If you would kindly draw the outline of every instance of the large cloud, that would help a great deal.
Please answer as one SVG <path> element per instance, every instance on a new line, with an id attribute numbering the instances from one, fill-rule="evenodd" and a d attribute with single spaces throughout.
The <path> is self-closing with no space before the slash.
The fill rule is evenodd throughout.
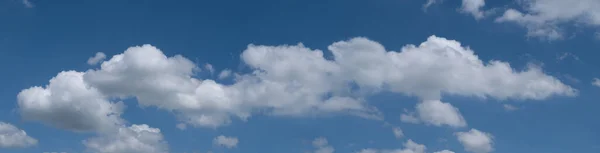
<path id="1" fill-rule="evenodd" d="M 565 33 L 563 28 L 561 28 L 561 24 L 569 23 L 584 25 L 595 28 L 600 27 L 600 1 L 596 0 L 522 0 L 523 11 L 519 11 L 518 9 L 509 9 L 505 11 L 503 15 L 496 20 L 498 22 L 514 22 L 528 29 L 528 36 L 539 37 L 551 40 L 564 38 Z"/>
<path id="2" fill-rule="evenodd" d="M 459 142 L 463 145 L 466 151 L 476 153 L 488 153 L 494 151 L 493 144 L 493 137 L 491 134 L 480 131 L 476 129 L 471 129 L 470 131 L 464 132 L 459 132 L 455 133 Z"/>
<path id="3" fill-rule="evenodd" d="M 38 121 L 60 128 L 76 131 L 102 131 L 115 128 L 116 125 L 120 125 L 123 122 L 119 115 L 121 114 L 124 107 L 121 103 L 110 102 L 103 94 L 83 80 L 84 73 L 72 71 L 65 71 L 60 73 L 49 81 L 48 85 L 44 87 L 38 86 L 23 90 L 18 94 L 18 105 L 20 113 L 25 119 L 30 120 Z"/>
<path id="4" fill-rule="evenodd" d="M 30 147 L 36 145 L 39 141 L 27 135 L 27 133 L 23 130 L 19 129 L 13 125 L 8 123 L 2 122 L 0 122 L 0 148 L 21 148 Z"/>
<path id="5" fill-rule="evenodd" d="M 364 102 L 364 97 L 380 91 L 388 91 L 416 96 L 425 101 L 439 101 L 443 94 L 485 98 L 508 99 L 523 99 L 542 100 L 554 95 L 571 96 L 576 95 L 576 91 L 555 78 L 544 73 L 537 67 L 529 67 L 524 70 L 515 70 L 508 63 L 494 60 L 487 62 L 481 61 L 470 48 L 462 46 L 458 41 L 432 36 L 419 45 L 407 45 L 399 51 L 388 51 L 379 43 L 363 38 L 357 38 L 334 43 L 327 48 L 333 55 L 331 60 L 325 58 L 322 51 L 309 49 L 301 44 L 297 45 L 268 46 L 250 45 L 241 55 L 242 62 L 252 69 L 252 73 L 236 75 L 234 84 L 222 84 L 213 80 L 203 80 L 194 77 L 195 70 L 199 69 L 193 62 L 179 55 L 168 57 L 155 47 L 148 45 L 132 47 L 102 63 L 100 68 L 81 72 L 70 71 L 61 73 L 54 78 L 46 88 L 34 87 L 22 91 L 19 95 L 19 105 L 24 117 L 34 120 L 39 120 L 63 128 L 75 130 L 89 130 L 113 125 L 121 122 L 118 116 L 121 112 L 121 106 L 106 99 L 135 97 L 141 106 L 153 106 L 175 112 L 182 122 L 197 126 L 216 127 L 228 124 L 232 116 L 244 120 L 256 113 L 283 116 L 300 116 L 326 114 L 349 114 L 378 119 L 379 113 Z M 436 124 L 462 125 L 439 120 L 434 116 L 419 114 L 424 119 Z M 432 103 L 422 103 L 423 108 L 418 107 L 418 112 L 428 112 L 428 106 L 439 106 Z M 78 118 L 69 119 L 70 115 Z"/>
<path id="6" fill-rule="evenodd" d="M 144 124 L 140 125 L 135 125 L 135 124 L 128 127 L 121 127 L 116 131 L 112 133 L 104 133 L 96 137 L 83 141 L 84 145 L 88 148 L 89 151 L 99 153 L 167 153 L 168 151 L 167 143 L 163 139 L 163 137 L 159 129 L 150 127 Z"/>

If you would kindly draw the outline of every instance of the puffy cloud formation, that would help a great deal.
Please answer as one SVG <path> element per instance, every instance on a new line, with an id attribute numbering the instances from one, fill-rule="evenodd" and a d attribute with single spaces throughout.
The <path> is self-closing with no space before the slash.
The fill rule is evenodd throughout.
<path id="1" fill-rule="evenodd" d="M 0 122 L 0 148 L 23 148 L 33 146 L 37 144 L 38 142 L 39 141 L 27 135 L 27 133 L 23 130 L 19 129 L 13 125 L 8 123 L 2 122 Z"/>
<path id="2" fill-rule="evenodd" d="M 102 131 L 115 128 L 123 122 L 120 116 L 124 108 L 123 104 L 109 101 L 103 94 L 94 87 L 87 83 L 83 78 L 85 73 L 72 71 L 63 71 L 49 81 L 49 84 L 44 87 L 36 86 L 21 91 L 17 97 L 20 114 L 27 120 L 39 121 L 56 127 L 76 131 Z"/>
<path id="3" fill-rule="evenodd" d="M 444 103 L 438 100 L 429 100 L 418 103 L 416 107 L 417 112 L 416 117 L 410 115 L 414 115 L 412 114 L 407 115 L 405 114 L 400 117 L 402 121 L 410 123 L 420 123 L 420 121 L 424 122 L 425 124 L 429 124 L 437 126 L 447 125 L 451 127 L 464 127 L 468 125 L 462 115 L 460 114 L 459 110 L 448 103 Z"/>
<path id="4" fill-rule="evenodd" d="M 167 153 L 168 151 L 167 143 L 163 140 L 163 136 L 160 131 L 160 129 L 149 127 L 147 124 L 137 125 L 134 124 L 129 127 L 122 127 L 118 128 L 118 131 L 103 134 L 98 137 L 96 137 L 83 141 L 84 145 L 92 152 L 103 153 Z"/>
<path id="5" fill-rule="evenodd" d="M 502 16 L 496 19 L 497 22 L 513 22 L 525 27 L 528 31 L 527 35 L 533 37 L 538 37 L 551 40 L 560 39 L 564 37 L 564 30 L 560 26 L 561 24 L 570 23 L 575 23 L 595 28 L 600 26 L 600 6 L 600 1 L 596 0 L 520 0 L 523 7 L 523 12 L 516 9 L 507 9 Z"/>
<path id="6" fill-rule="evenodd" d="M 314 139 L 312 143 L 316 150 L 314 153 L 332 153 L 336 150 L 333 147 L 329 145 L 327 139 L 323 137 L 319 137 L 319 138 Z"/>
<path id="7" fill-rule="evenodd" d="M 90 57 L 87 61 L 87 64 L 91 65 L 95 65 L 102 61 L 106 58 L 106 55 L 102 52 L 97 52 L 94 57 Z"/>
<path id="8" fill-rule="evenodd" d="M 233 148 L 237 146 L 238 142 L 238 138 L 234 137 L 229 137 L 221 135 L 213 139 L 213 144 L 218 146 L 222 146 L 228 148 Z"/>
<path id="9" fill-rule="evenodd" d="M 466 151 L 476 153 L 488 153 L 493 151 L 494 150 L 493 145 L 493 137 L 491 134 L 480 131 L 476 129 L 471 129 L 470 131 L 466 132 L 459 132 L 455 133 L 459 142 L 463 145 Z"/>
<path id="10" fill-rule="evenodd" d="M 107 100 L 134 97 L 141 106 L 152 106 L 174 112 L 182 122 L 195 126 L 218 127 L 231 123 L 231 116 L 243 120 L 257 113 L 282 116 L 300 116 L 324 114 L 349 114 L 370 118 L 380 118 L 378 111 L 365 103 L 363 99 L 370 94 L 382 91 L 387 91 L 416 96 L 425 101 L 417 107 L 418 117 L 425 122 L 458 126 L 463 124 L 460 115 L 440 119 L 438 115 L 424 114 L 433 109 L 447 110 L 452 114 L 454 108 L 450 105 L 439 101 L 442 94 L 501 99 L 521 99 L 542 100 L 554 95 L 574 96 L 577 92 L 554 77 L 547 75 L 538 67 L 530 67 L 521 71 L 513 69 L 508 63 L 495 60 L 483 62 L 467 47 L 463 47 L 458 41 L 432 36 L 419 45 L 406 45 L 399 51 L 388 51 L 379 43 L 361 37 L 334 43 L 327 48 L 333 55 L 332 60 L 325 59 L 322 51 L 309 49 L 301 44 L 297 45 L 268 46 L 250 45 L 241 55 L 241 61 L 252 69 L 252 73 L 236 75 L 233 84 L 225 85 L 209 79 L 203 80 L 193 77 L 195 72 L 200 68 L 188 59 L 178 55 L 168 57 L 157 48 L 150 45 L 132 47 L 102 63 L 98 69 L 92 69 L 85 72 L 68 71 L 59 73 L 46 87 L 33 87 L 23 90 L 19 95 L 19 109 L 25 118 L 44 122 L 58 127 L 79 131 L 96 130 L 118 125 L 122 122 L 119 115 L 124 107 L 119 103 Z"/>
<path id="11" fill-rule="evenodd" d="M 359 153 L 425 153 L 426 148 L 424 145 L 415 143 L 412 140 L 408 140 L 407 142 L 403 144 L 404 148 L 404 149 L 387 150 L 369 149 L 364 149 L 358 152 Z"/>

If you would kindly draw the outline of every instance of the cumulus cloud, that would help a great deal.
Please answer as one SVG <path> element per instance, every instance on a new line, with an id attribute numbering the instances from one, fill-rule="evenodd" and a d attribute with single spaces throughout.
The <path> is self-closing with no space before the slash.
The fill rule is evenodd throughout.
<path id="1" fill-rule="evenodd" d="M 600 1 L 594 0 L 572 0 L 568 1 L 562 0 L 522 0 L 521 3 L 523 7 L 521 11 L 514 9 L 507 9 L 502 16 L 496 19 L 497 22 L 509 22 L 516 23 L 526 28 L 528 31 L 527 35 L 533 37 L 537 37 L 550 40 L 563 39 L 565 34 L 564 29 L 560 24 L 570 23 L 574 23 L 591 27 L 596 28 L 600 26 L 600 10 L 596 8 L 600 7 Z"/>
<path id="2" fill-rule="evenodd" d="M 236 76 L 233 84 L 222 84 L 214 80 L 195 78 L 193 72 L 199 67 L 185 57 L 178 55 L 169 57 L 156 47 L 149 45 L 130 47 L 124 52 L 102 62 L 99 68 L 82 72 L 68 71 L 59 73 L 46 87 L 33 87 L 21 91 L 18 97 L 20 110 L 25 118 L 41 121 L 62 128 L 81 131 L 102 129 L 122 122 L 119 115 L 124 107 L 119 103 L 108 100 L 121 99 L 132 97 L 137 99 L 138 104 L 143 107 L 150 106 L 174 112 L 180 121 L 190 125 L 214 128 L 229 124 L 233 117 L 244 121 L 253 115 L 259 113 L 280 116 L 301 116 L 327 114 L 349 114 L 369 118 L 380 119 L 380 113 L 364 101 L 364 97 L 377 92 L 386 91 L 419 97 L 422 101 L 416 112 L 428 112 L 430 106 L 443 106 L 439 108 L 454 108 L 440 101 L 442 94 L 485 98 L 542 100 L 552 96 L 575 96 L 578 92 L 554 77 L 547 75 L 538 67 L 529 67 L 523 70 L 516 70 L 505 62 L 494 60 L 487 62 L 481 61 L 469 47 L 463 47 L 458 41 L 432 36 L 419 45 L 406 45 L 399 51 L 388 51 L 379 43 L 361 37 L 334 43 L 327 48 L 334 55 L 331 60 L 324 58 L 323 51 L 310 49 L 301 44 L 274 46 L 248 45 L 241 55 L 242 62 L 251 68 L 252 72 Z M 452 123 L 424 114 L 417 114 L 418 117 L 432 124 L 462 125 L 461 117 L 455 115 Z"/>
<path id="3" fill-rule="evenodd" d="M 476 129 L 471 129 L 470 131 L 466 132 L 459 132 L 455 133 L 459 142 L 463 145 L 465 150 L 469 152 L 478 153 L 488 153 L 494 151 L 493 144 L 493 137 L 491 134 L 480 131 Z"/>
<path id="4" fill-rule="evenodd" d="M 18 102 L 18 109 L 22 117 L 27 120 L 38 121 L 60 128 L 76 131 L 84 132 L 91 131 L 101 131 L 115 128 L 123 122 L 120 116 L 124 108 L 123 104 L 119 102 L 111 102 L 101 93 L 94 87 L 84 81 L 83 76 L 86 73 L 71 71 L 63 71 L 49 81 L 49 84 L 43 87 L 39 86 L 32 87 L 21 91 L 17 96 Z"/>
<path id="5" fill-rule="evenodd" d="M 417 117 L 410 117 L 413 118 L 418 118 L 418 120 L 424 122 L 425 124 L 429 124 L 437 126 L 447 125 L 451 127 L 465 127 L 467 124 L 465 120 L 457 108 L 453 107 L 451 104 L 442 102 L 437 100 L 431 100 L 427 101 L 424 101 L 416 105 L 416 109 L 417 113 Z M 413 123 L 420 123 L 418 122 L 411 122 L 411 119 L 406 122 Z M 409 116 L 408 114 L 403 116 Z"/>
<path id="6" fill-rule="evenodd" d="M 109 133 L 104 133 L 97 137 L 92 138 L 82 141 L 88 150 L 92 152 L 103 153 L 167 153 L 168 149 L 166 141 L 163 140 L 163 136 L 158 128 L 152 128 L 145 124 L 139 125 L 134 125 L 127 127 L 121 127 L 117 129 L 117 131 Z"/>
<path id="7" fill-rule="evenodd" d="M 317 138 L 312 142 L 313 146 L 317 149 L 313 152 L 316 153 L 333 153 L 335 150 L 328 142 L 326 138 L 322 137 L 318 137 L 320 138 Z"/>
<path id="8" fill-rule="evenodd" d="M 407 140 L 407 142 L 403 144 L 404 148 L 404 149 L 383 150 L 377 149 L 364 149 L 358 152 L 359 153 L 425 153 L 426 148 L 425 145 L 415 143 L 415 142 L 411 140 Z"/>
<path id="9" fill-rule="evenodd" d="M 238 138 L 234 137 L 229 137 L 221 135 L 213 139 L 213 144 L 218 146 L 222 146 L 228 148 L 235 148 L 237 146 L 238 142 Z"/>
<path id="10" fill-rule="evenodd" d="M 393 133 L 396 138 L 400 138 L 404 137 L 404 133 L 403 132 L 399 127 L 396 127 L 392 129 Z"/>
<path id="11" fill-rule="evenodd" d="M 106 55 L 102 52 L 97 52 L 94 57 L 90 57 L 87 61 L 87 64 L 91 65 L 95 65 L 102 61 L 106 58 Z"/>
<path id="12" fill-rule="evenodd" d="M 27 135 L 25 131 L 18 128 L 11 124 L 3 122 L 0 122 L 0 148 L 23 148 L 30 147 L 38 144 L 38 140 Z"/>

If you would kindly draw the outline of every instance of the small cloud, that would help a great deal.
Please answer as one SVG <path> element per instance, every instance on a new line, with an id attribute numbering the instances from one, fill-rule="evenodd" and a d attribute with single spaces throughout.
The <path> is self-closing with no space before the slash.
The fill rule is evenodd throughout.
<path id="1" fill-rule="evenodd" d="M 94 57 L 90 57 L 87 61 L 87 64 L 91 65 L 95 65 L 102 61 L 106 58 L 106 55 L 102 52 L 97 52 Z"/>
<path id="2" fill-rule="evenodd" d="M 177 128 L 181 130 L 185 130 L 187 128 L 186 124 L 182 123 L 180 123 L 176 125 Z"/>
<path id="3" fill-rule="evenodd" d="M 25 7 L 29 8 L 33 8 L 34 7 L 33 3 L 29 0 L 22 0 L 22 2 L 25 6 Z"/>
<path id="4" fill-rule="evenodd" d="M 230 75 L 231 77 L 232 71 L 228 69 L 224 69 L 226 70 L 221 71 L 219 75 L 218 74 L 218 79 L 224 79 L 229 77 Z"/>
<path id="5" fill-rule="evenodd" d="M 520 109 L 517 107 L 512 105 L 506 104 L 504 104 L 503 107 L 506 111 L 514 111 Z"/>
<path id="6" fill-rule="evenodd" d="M 444 1 L 442 0 L 427 0 L 427 1 L 423 6 L 423 10 L 425 10 L 432 5 L 436 4 L 441 3 Z"/>
<path id="7" fill-rule="evenodd" d="M 397 138 L 401 138 L 404 137 L 404 133 L 403 132 L 400 128 L 396 127 L 394 129 L 393 127 L 393 132 L 395 137 Z"/>
<path id="8" fill-rule="evenodd" d="M 595 87 L 600 87 L 600 79 L 598 78 L 593 78 L 592 85 L 597 86 Z"/>
<path id="9" fill-rule="evenodd" d="M 206 64 L 205 65 L 205 69 L 208 70 L 212 75 L 214 73 L 214 69 L 212 65 L 208 63 Z"/>
<path id="10" fill-rule="evenodd" d="M 233 148 L 237 146 L 238 142 L 238 138 L 234 137 L 228 137 L 221 135 L 213 139 L 213 144 L 218 146 L 222 146 L 228 148 Z"/>
<path id="11" fill-rule="evenodd" d="M 565 52 L 561 54 L 562 55 L 557 56 L 557 60 L 560 61 L 562 61 L 568 58 L 571 58 L 577 61 L 579 61 L 580 60 L 578 56 L 577 56 L 572 53 L 568 52 Z"/>

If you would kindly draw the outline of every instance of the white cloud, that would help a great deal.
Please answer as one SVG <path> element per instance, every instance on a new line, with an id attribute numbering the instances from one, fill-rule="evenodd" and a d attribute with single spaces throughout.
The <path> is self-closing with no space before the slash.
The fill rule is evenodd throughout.
<path id="1" fill-rule="evenodd" d="M 187 128 L 186 124 L 182 123 L 180 123 L 176 125 L 177 128 L 181 130 L 185 130 Z"/>
<path id="2" fill-rule="evenodd" d="M 13 125 L 8 123 L 2 122 L 0 122 L 0 148 L 23 148 L 30 147 L 38 144 L 38 140 L 27 135 L 27 133 L 23 130 L 19 129 Z"/>
<path id="3" fill-rule="evenodd" d="M 102 52 L 97 52 L 94 57 L 90 57 L 87 61 L 87 64 L 91 65 L 95 65 L 98 64 L 98 63 L 103 61 L 106 57 L 106 55 Z"/>
<path id="4" fill-rule="evenodd" d="M 238 142 L 238 138 L 234 137 L 229 137 L 221 135 L 213 139 L 213 144 L 218 146 L 222 146 L 228 148 L 233 148 L 237 146 Z"/>
<path id="5" fill-rule="evenodd" d="M 425 153 L 426 148 L 424 145 L 415 143 L 411 140 L 407 140 L 407 142 L 403 144 L 404 148 L 404 149 L 387 150 L 369 149 L 364 149 L 358 152 L 359 153 Z"/>
<path id="6" fill-rule="evenodd" d="M 451 127 L 464 127 L 468 125 L 465 120 L 457 108 L 453 107 L 451 104 L 442 102 L 438 100 L 428 100 L 419 103 L 416 107 L 417 115 L 418 116 L 410 118 L 418 118 L 418 120 L 424 122 L 425 124 L 429 124 L 437 126 L 447 125 Z M 418 122 L 411 122 L 411 120 L 408 120 L 409 123 L 420 123 Z M 403 115 L 404 116 L 411 116 L 409 115 Z M 401 115 L 401 119 L 403 118 Z"/>
<path id="7" fill-rule="evenodd" d="M 477 19 L 480 19 L 484 17 L 485 13 L 482 9 L 485 5 L 485 0 L 462 0 L 462 2 L 461 11 L 470 14 Z"/>
<path id="8" fill-rule="evenodd" d="M 480 131 L 476 129 L 471 129 L 470 131 L 466 132 L 459 132 L 455 133 L 459 142 L 463 145 L 466 151 L 476 153 L 488 153 L 494 151 L 493 144 L 493 137 L 491 134 Z"/>
<path id="9" fill-rule="evenodd" d="M 565 34 L 563 29 L 560 24 L 570 23 L 583 25 L 595 28 L 600 27 L 600 9 L 596 9 L 600 6 L 600 1 L 596 0 L 571 0 L 567 1 L 563 0 L 520 0 L 524 11 L 522 12 L 515 9 L 510 9 L 506 10 L 503 16 L 500 17 L 495 21 L 500 22 L 513 22 L 525 27 L 528 31 L 528 36 L 541 38 L 550 40 L 563 39 Z"/>
<path id="10" fill-rule="evenodd" d="M 333 147 L 329 145 L 327 139 L 323 137 L 319 137 L 312 141 L 313 146 L 317 149 L 313 152 L 316 153 L 332 153 L 336 150 Z"/>
<path id="11" fill-rule="evenodd" d="M 593 78 L 592 85 L 597 86 L 595 87 L 600 87 L 600 79 L 596 78 Z"/>
<path id="12" fill-rule="evenodd" d="M 302 116 L 326 114 L 349 114 L 369 118 L 380 118 L 380 113 L 374 108 L 368 106 L 364 101 L 364 97 L 377 92 L 386 91 L 416 96 L 425 101 L 440 100 L 442 94 L 485 98 L 542 100 L 552 96 L 575 96 L 577 92 L 554 77 L 547 75 L 538 67 L 530 67 L 521 71 L 513 69 L 507 62 L 496 61 L 482 62 L 469 47 L 463 47 L 458 41 L 432 36 L 419 45 L 407 45 L 399 51 L 388 51 L 379 43 L 363 38 L 358 38 L 334 43 L 327 48 L 333 55 L 333 60 L 326 60 L 321 50 L 313 50 L 301 45 L 263 46 L 250 44 L 241 56 L 242 62 L 250 67 L 253 72 L 236 76 L 233 84 L 225 85 L 209 79 L 205 80 L 194 78 L 193 71 L 199 68 L 192 62 L 179 55 L 168 57 L 155 47 L 148 45 L 130 47 L 124 53 L 116 55 L 101 64 L 100 68 L 81 72 L 69 71 L 60 73 L 46 88 L 34 87 L 22 91 L 19 95 L 19 107 L 28 118 L 43 121 L 59 127 L 75 130 L 89 130 L 121 122 L 118 116 L 122 111 L 122 106 L 106 99 L 119 99 L 135 97 L 140 106 L 153 106 L 176 113 L 179 120 L 190 125 L 216 128 L 230 123 L 232 117 L 244 120 L 257 113 L 281 116 Z M 70 120 L 71 116 L 80 116 Z M 68 116 L 61 120 L 61 115 Z"/>
<path id="13" fill-rule="evenodd" d="M 455 152 L 448 150 L 444 150 L 435 152 L 433 153 L 455 153 Z"/>
<path id="14" fill-rule="evenodd" d="M 231 76 L 232 72 L 232 71 L 228 69 L 224 69 L 226 70 L 221 71 L 218 76 L 218 79 L 224 79 L 230 76 Z"/>
<path id="15" fill-rule="evenodd" d="M 504 104 L 503 107 L 506 111 L 514 111 L 520 109 L 518 107 L 508 104 Z"/>
<path id="16" fill-rule="evenodd" d="M 122 124 L 123 120 L 119 117 L 124 108 L 123 104 L 108 101 L 105 96 L 96 89 L 83 80 L 84 73 L 72 71 L 63 71 L 49 81 L 49 84 L 44 87 L 37 86 L 22 90 L 17 96 L 19 111 L 22 117 L 28 120 L 38 121 L 60 128 L 76 131 L 101 131 L 115 128 L 116 125 Z"/>
<path id="17" fill-rule="evenodd" d="M 396 138 L 400 138 L 404 137 L 404 133 L 403 132 L 400 128 L 396 127 L 392 129 L 393 131 L 393 133 Z"/>
<path id="18" fill-rule="evenodd" d="M 152 128 L 145 124 L 139 125 L 134 124 L 129 127 L 121 127 L 116 131 L 108 133 L 103 133 L 99 136 L 82 141 L 88 150 L 92 152 L 103 153 L 167 153 L 168 149 L 166 141 L 163 140 L 163 136 L 158 128 Z"/>
<path id="19" fill-rule="evenodd" d="M 426 9 L 432 5 L 439 3 L 441 3 L 444 1 L 442 0 L 427 0 L 427 2 L 423 5 L 423 9 Z"/>

